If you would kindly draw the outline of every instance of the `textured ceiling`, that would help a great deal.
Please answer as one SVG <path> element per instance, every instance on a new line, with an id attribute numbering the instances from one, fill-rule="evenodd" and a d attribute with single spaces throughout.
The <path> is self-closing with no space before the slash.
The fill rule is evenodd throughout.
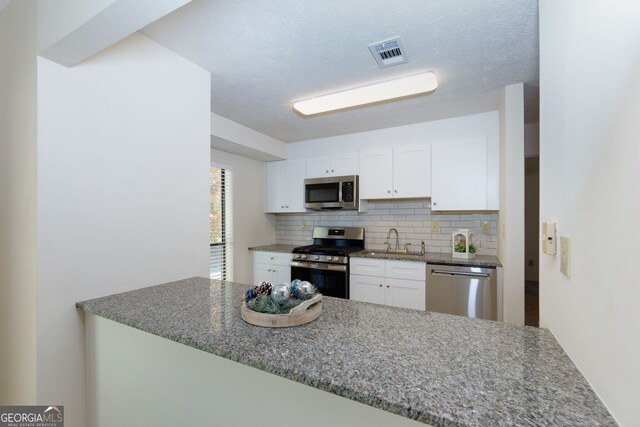
<path id="1" fill-rule="evenodd" d="M 212 73 L 212 111 L 220 115 L 285 142 L 290 142 L 402 125 L 493 110 L 499 107 L 499 90 L 506 84 L 525 82 L 525 122 L 537 122 L 539 101 L 538 0 L 399 0 L 395 2 L 371 0 L 330 0 L 316 1 L 282 0 L 196 0 L 144 29 L 142 33 Z M 292 101 L 433 69 L 438 77 L 439 87 L 433 94 L 306 118 L 293 113 Z M 367 45 L 395 36 L 402 36 L 409 63 L 382 69 L 378 67 Z"/>

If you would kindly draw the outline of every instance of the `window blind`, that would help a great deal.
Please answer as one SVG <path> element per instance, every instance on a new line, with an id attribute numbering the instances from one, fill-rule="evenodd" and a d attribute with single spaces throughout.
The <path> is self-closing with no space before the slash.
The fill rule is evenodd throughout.
<path id="1" fill-rule="evenodd" d="M 233 214 L 232 207 L 232 172 L 230 168 L 215 166 L 211 166 L 210 171 L 211 190 L 210 195 L 210 276 L 212 279 L 227 280 L 232 280 L 232 274 L 233 270 L 232 257 L 233 252 L 232 221 Z"/>

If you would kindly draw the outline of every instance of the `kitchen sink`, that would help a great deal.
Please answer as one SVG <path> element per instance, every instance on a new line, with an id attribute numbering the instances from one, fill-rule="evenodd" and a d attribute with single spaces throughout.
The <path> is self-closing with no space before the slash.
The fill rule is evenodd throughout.
<path id="1" fill-rule="evenodd" d="M 419 258 L 424 258 L 426 255 L 416 252 L 388 252 L 384 250 L 365 250 L 358 253 L 365 255 L 380 257 L 382 258 L 387 257 L 405 257 L 418 259 Z"/>

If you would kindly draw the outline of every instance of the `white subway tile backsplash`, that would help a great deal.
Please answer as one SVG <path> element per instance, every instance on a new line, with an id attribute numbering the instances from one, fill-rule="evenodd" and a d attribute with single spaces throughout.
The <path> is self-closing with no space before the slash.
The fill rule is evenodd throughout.
<path id="1" fill-rule="evenodd" d="M 276 214 L 276 243 L 292 245 L 307 245 L 312 243 L 312 231 L 315 226 L 348 226 L 365 227 L 365 246 L 369 249 L 378 250 L 387 248 L 384 242 L 390 228 L 394 227 L 399 231 L 400 244 L 411 243 L 411 250 L 419 250 L 421 240 L 425 241 L 427 251 L 447 253 L 451 251 L 451 233 L 458 228 L 468 228 L 472 230 L 478 247 L 478 254 L 489 255 L 497 255 L 497 213 L 480 214 L 476 213 L 442 214 L 430 211 L 428 201 L 402 201 L 404 202 L 390 201 L 369 202 L 368 212 L 360 213 L 353 211 L 321 212 L 311 212 L 304 214 Z M 490 233 L 482 233 L 481 228 L 481 221 L 489 221 Z M 432 233 L 431 225 L 433 220 L 438 222 L 438 233 Z M 302 230 L 305 223 L 307 228 Z"/>

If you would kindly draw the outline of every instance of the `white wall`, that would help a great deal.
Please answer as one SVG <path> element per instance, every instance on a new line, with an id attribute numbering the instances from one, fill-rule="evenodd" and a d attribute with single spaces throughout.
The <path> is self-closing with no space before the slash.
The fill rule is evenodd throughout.
<path id="1" fill-rule="evenodd" d="M 168 427 L 185 426 L 244 427 L 256 425 L 262 427 L 430 427 L 425 424 L 236 362 L 90 314 L 87 317 L 87 351 L 90 370 L 88 385 L 91 403 L 90 427 Z M 247 402 L 251 402 L 251 408 L 247 408 Z"/>
<path id="2" fill-rule="evenodd" d="M 262 161 L 266 161 L 281 160 L 287 157 L 287 144 L 281 141 L 259 132 L 214 113 L 211 113 L 211 124 L 212 148 L 249 158 Z"/>
<path id="3" fill-rule="evenodd" d="M 525 234 L 524 219 L 524 106 L 523 83 L 510 85 L 505 87 L 501 97 L 500 120 L 500 212 L 498 224 L 498 256 L 503 264 L 503 318 L 505 322 L 520 325 L 524 325 L 524 238 Z"/>
<path id="4" fill-rule="evenodd" d="M 38 50 L 41 51 L 49 47 L 56 42 L 114 3 L 119 0 L 38 0 Z"/>
<path id="5" fill-rule="evenodd" d="M 387 147 L 397 144 L 418 144 L 427 141 L 444 141 L 471 136 L 486 135 L 488 143 L 488 192 L 487 197 L 489 206 L 498 206 L 499 156 L 499 116 L 497 111 L 491 112 L 402 126 L 305 141 L 288 144 L 288 158 L 292 159 L 324 155 L 332 153 L 355 151 L 372 148 Z"/>
<path id="6" fill-rule="evenodd" d="M 211 150 L 211 161 L 225 164 L 232 167 L 233 184 L 233 281 L 241 283 L 252 283 L 252 255 L 248 247 L 272 244 L 276 241 L 275 224 L 275 215 L 264 214 L 265 200 L 265 182 L 264 163 L 259 161 L 216 150 Z"/>
<path id="7" fill-rule="evenodd" d="M 141 35 L 136 34 L 75 67 L 66 68 L 43 58 L 38 59 L 38 357 L 37 400 L 42 403 L 55 402 L 65 405 L 66 426 L 85 426 L 85 393 L 83 319 L 73 305 L 77 301 L 187 277 L 208 275 L 208 232 L 210 75 L 203 70 Z"/>
<path id="8" fill-rule="evenodd" d="M 35 404 L 36 322 L 36 51 L 36 3 L 31 0 L 16 0 L 4 5 L 0 12 L 0 50 L 2 57 L 0 64 L 0 404 Z"/>
<path id="9" fill-rule="evenodd" d="M 541 221 L 557 220 L 559 235 L 571 236 L 571 278 L 559 272 L 560 258 L 541 254 L 540 286 L 541 324 L 549 328 L 622 426 L 640 426 L 640 369 L 638 363 L 640 359 L 640 279 L 637 272 L 636 259 L 640 230 L 636 225 L 640 204 L 639 182 L 640 136 L 640 24 L 640 3 L 619 1 L 609 2 L 573 0 L 558 1 L 542 0 L 540 4 L 541 99 L 540 142 L 541 192 Z"/>

